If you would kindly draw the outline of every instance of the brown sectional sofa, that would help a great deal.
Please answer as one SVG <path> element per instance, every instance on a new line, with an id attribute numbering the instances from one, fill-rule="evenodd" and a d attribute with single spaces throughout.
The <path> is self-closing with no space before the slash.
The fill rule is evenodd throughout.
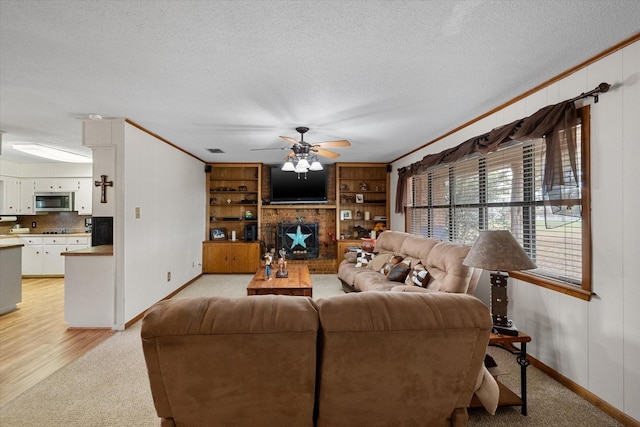
<path id="1" fill-rule="evenodd" d="M 480 276 L 481 270 L 465 266 L 462 262 L 471 248 L 443 241 L 416 236 L 408 233 L 395 231 L 385 231 L 380 234 L 376 241 L 373 252 L 381 257 L 387 254 L 397 255 L 411 261 L 411 268 L 420 263 L 429 273 L 429 280 L 425 287 L 412 285 L 407 281 L 398 282 L 390 280 L 376 269 L 370 268 L 373 261 L 366 266 L 357 266 L 354 253 L 351 257 L 346 256 L 344 261 L 339 265 L 338 276 L 342 283 L 345 291 L 389 291 L 422 292 L 440 291 L 454 293 L 464 293 L 473 294 Z"/>
<path id="2" fill-rule="evenodd" d="M 149 309 L 143 321 L 141 336 L 155 407 L 162 426 L 397 426 L 467 426 L 467 408 L 480 377 L 492 320 L 487 307 L 471 295 L 439 293 L 412 294 L 397 292 L 367 292 L 341 295 L 314 301 L 310 298 L 270 295 L 235 298 L 194 298 L 163 301 Z"/>

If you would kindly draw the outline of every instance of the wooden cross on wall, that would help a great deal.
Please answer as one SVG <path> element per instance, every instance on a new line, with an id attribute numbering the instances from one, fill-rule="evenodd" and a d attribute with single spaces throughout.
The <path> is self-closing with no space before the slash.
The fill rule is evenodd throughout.
<path id="1" fill-rule="evenodd" d="M 98 187 L 102 187 L 101 190 L 101 198 L 100 202 L 103 203 L 107 203 L 106 194 L 106 187 L 113 187 L 113 181 L 107 181 L 107 175 L 101 175 L 101 181 L 95 181 L 95 186 Z"/>

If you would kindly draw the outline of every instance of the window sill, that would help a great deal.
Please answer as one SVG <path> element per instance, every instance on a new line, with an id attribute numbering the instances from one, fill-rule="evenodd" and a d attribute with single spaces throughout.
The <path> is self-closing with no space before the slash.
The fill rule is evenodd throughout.
<path id="1" fill-rule="evenodd" d="M 520 280 L 558 292 L 574 297 L 587 301 L 590 301 L 594 293 L 575 286 L 567 285 L 567 284 L 534 274 L 522 272 L 509 272 L 510 277 Z"/>

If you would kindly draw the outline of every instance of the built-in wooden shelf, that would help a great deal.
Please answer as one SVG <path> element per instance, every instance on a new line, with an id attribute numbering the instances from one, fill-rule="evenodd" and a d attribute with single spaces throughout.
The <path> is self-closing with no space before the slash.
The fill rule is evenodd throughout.
<path id="1" fill-rule="evenodd" d="M 336 204 L 274 204 L 272 205 L 262 205 L 262 209 L 286 209 L 290 210 L 305 209 L 336 209 Z"/>

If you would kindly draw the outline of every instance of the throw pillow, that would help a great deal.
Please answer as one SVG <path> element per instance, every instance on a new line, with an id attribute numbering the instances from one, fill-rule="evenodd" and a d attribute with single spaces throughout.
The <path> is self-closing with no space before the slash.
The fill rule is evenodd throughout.
<path id="1" fill-rule="evenodd" d="M 369 262 L 375 258 L 375 254 L 370 252 L 357 251 L 357 255 L 356 262 L 356 266 L 354 267 L 358 268 L 367 267 Z"/>
<path id="2" fill-rule="evenodd" d="M 384 265 L 380 270 L 380 273 L 385 274 L 383 275 L 388 276 L 392 268 L 397 264 L 402 261 L 403 258 L 400 256 L 392 256 Z"/>
<path id="3" fill-rule="evenodd" d="M 393 254 L 391 253 L 386 253 L 384 254 L 377 254 L 375 258 L 368 264 L 368 267 L 376 271 L 380 271 L 385 265 L 393 256 Z"/>
<path id="4" fill-rule="evenodd" d="M 422 264 L 417 264 L 411 271 L 407 276 L 405 284 L 418 286 L 426 288 L 429 280 L 429 273 L 426 269 Z"/>
<path id="5" fill-rule="evenodd" d="M 391 281 L 404 282 L 411 268 L 409 264 L 403 261 L 397 264 L 392 268 L 387 277 Z"/>

